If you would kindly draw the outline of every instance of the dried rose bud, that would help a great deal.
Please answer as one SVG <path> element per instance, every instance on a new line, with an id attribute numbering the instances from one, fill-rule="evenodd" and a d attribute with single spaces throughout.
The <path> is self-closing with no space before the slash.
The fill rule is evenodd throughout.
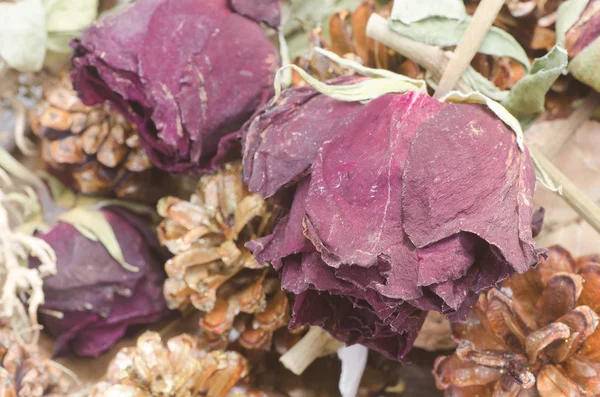
<path id="1" fill-rule="evenodd" d="M 40 321 L 48 333 L 56 339 L 54 355 L 96 356 L 109 348 L 124 335 L 128 327 L 135 324 L 147 324 L 157 321 L 168 313 L 162 293 L 162 286 L 165 276 L 162 266 L 165 257 L 151 228 L 140 218 L 118 207 L 105 207 L 101 211 L 112 228 L 121 248 L 125 262 L 139 270 L 134 272 L 126 269 L 112 256 L 101 242 L 90 240 L 70 224 L 60 222 L 47 233 L 38 236 L 51 245 L 57 256 L 57 274 L 44 279 L 45 302 L 40 313 Z M 58 317 L 51 312 L 59 312 Z"/>
<path id="2" fill-rule="evenodd" d="M 565 46 L 569 55 L 572 60 L 569 64 L 569 71 L 579 80 L 595 89 L 596 91 L 600 91 L 600 78 L 597 72 L 597 64 L 600 51 L 600 0 L 590 0 L 587 6 L 575 24 L 566 32 L 565 38 Z M 559 20 L 561 15 L 559 12 Z"/>
<path id="3" fill-rule="evenodd" d="M 297 182 L 289 215 L 276 226 L 274 233 L 249 244 L 259 262 L 269 262 L 282 271 L 282 286 L 298 295 L 294 305 L 292 323 L 319 325 L 345 343 L 360 343 L 394 359 L 402 359 L 410 348 L 422 323 L 425 310 L 437 310 L 456 320 L 462 320 L 476 302 L 478 293 L 516 272 L 523 273 L 538 262 L 531 229 L 535 175 L 528 151 L 518 148 L 515 134 L 486 107 L 479 105 L 442 103 L 424 94 L 413 92 L 400 95 L 385 95 L 366 104 L 341 102 L 316 94 L 312 88 L 289 89 L 275 104 L 261 110 L 247 126 L 244 143 L 245 178 L 253 192 L 272 195 Z"/>
<path id="4" fill-rule="evenodd" d="M 204 171 L 211 170 L 226 153 L 240 127 L 252 114 L 257 107 L 271 95 L 273 78 L 277 65 L 277 52 L 257 22 L 251 18 L 272 23 L 278 22 L 278 9 L 271 10 L 268 2 L 261 3 L 261 8 L 248 11 L 247 1 L 234 1 L 231 8 L 226 0 L 140 0 L 120 13 L 107 17 L 90 28 L 80 39 L 73 42 L 74 52 L 73 63 L 76 69 L 72 76 L 75 87 L 84 103 L 90 105 L 107 101 L 137 125 L 142 145 L 156 166 L 169 172 Z M 270 7 L 277 7 L 272 1 Z"/>

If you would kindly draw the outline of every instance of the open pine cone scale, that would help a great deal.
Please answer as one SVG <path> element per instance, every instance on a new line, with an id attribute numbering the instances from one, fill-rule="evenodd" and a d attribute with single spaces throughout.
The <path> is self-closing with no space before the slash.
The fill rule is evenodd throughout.
<path id="1" fill-rule="evenodd" d="M 598 327 L 600 300 L 600 264 L 596 262 L 597 258 L 587 257 L 574 260 L 568 252 L 560 247 L 550 247 L 547 259 L 542 260 L 538 268 L 523 275 L 518 275 L 506 283 L 501 290 L 492 290 L 482 296 L 467 323 L 454 325 L 454 334 L 461 342 L 454 355 L 440 357 L 436 360 L 434 373 L 438 387 L 445 390 L 447 396 L 549 397 L 562 396 L 594 396 L 600 394 L 600 331 Z"/>
<path id="2" fill-rule="evenodd" d="M 288 326 L 290 306 L 288 295 L 281 291 L 280 281 L 275 271 L 258 263 L 244 244 L 270 232 L 277 211 L 260 196 L 250 193 L 241 180 L 241 165 L 237 163 L 228 163 L 219 172 L 201 177 L 195 194 L 187 201 L 172 197 L 163 198 L 158 204 L 158 212 L 165 218 L 158 228 L 159 239 L 174 255 L 165 266 L 168 276 L 164 288 L 165 296 L 171 308 L 183 309 L 192 306 L 205 313 L 200 321 L 200 326 L 214 347 L 225 347 L 234 340 L 246 349 L 270 349 L 275 331 Z"/>

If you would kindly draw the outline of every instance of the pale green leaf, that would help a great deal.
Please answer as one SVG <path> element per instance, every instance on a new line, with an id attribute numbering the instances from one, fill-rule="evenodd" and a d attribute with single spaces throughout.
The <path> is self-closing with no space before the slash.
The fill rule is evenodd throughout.
<path id="1" fill-rule="evenodd" d="M 412 79 L 406 76 L 384 69 L 369 68 L 355 61 L 341 57 L 330 51 L 320 48 L 315 48 L 315 51 L 335 62 L 345 69 L 349 69 L 363 76 L 377 78 L 388 78 L 408 82 L 418 87 L 424 92 L 426 92 L 426 84 L 424 80 Z"/>
<path id="2" fill-rule="evenodd" d="M 391 19 L 400 21 L 405 24 L 409 24 L 432 17 L 443 17 L 449 19 L 453 19 L 460 20 L 468 16 L 464 4 L 463 0 L 396 0 L 392 8 Z"/>
<path id="3" fill-rule="evenodd" d="M 496 101 L 501 102 L 508 96 L 509 92 L 500 90 L 500 89 L 478 72 L 471 66 L 469 66 L 465 72 L 461 77 L 461 79 L 475 90 L 480 92 L 484 95 Z"/>
<path id="4" fill-rule="evenodd" d="M 409 24 L 406 24 L 398 20 L 389 20 L 390 28 L 396 32 L 412 40 L 435 46 L 446 47 L 457 45 L 471 21 L 471 17 L 466 17 L 462 20 L 450 19 L 439 17 L 433 17 Z M 529 58 L 524 50 L 512 36 L 503 30 L 493 26 L 488 32 L 481 46 L 478 51 L 481 53 L 501 57 L 509 57 L 519 62 L 529 71 L 530 65 Z"/>
<path id="5" fill-rule="evenodd" d="M 329 18 L 337 11 L 344 9 L 348 9 L 353 10 L 361 4 L 363 0 L 282 0 L 281 5 L 283 30 L 288 44 L 289 54 L 291 59 L 306 52 L 309 47 L 308 34 L 312 28 L 319 26 L 323 26 L 323 35 L 325 39 L 329 38 L 328 30 L 329 26 Z"/>
<path id="6" fill-rule="evenodd" d="M 568 70 L 575 78 L 588 85 L 600 93 L 600 36 L 592 42 L 576 56 L 571 61 L 568 66 Z"/>
<path id="7" fill-rule="evenodd" d="M 80 32 L 88 27 L 93 23 L 97 16 L 98 6 L 98 0 L 43 0 L 43 3 L 46 15 L 46 24 L 48 32 L 63 32 L 71 34 L 75 32 Z"/>
<path id="8" fill-rule="evenodd" d="M 78 207 L 60 215 L 58 220 L 69 224 L 76 228 L 80 233 L 90 240 L 100 242 L 106 249 L 113 258 L 127 270 L 133 272 L 139 271 L 138 268 L 127 263 L 124 258 L 120 245 L 110 224 L 101 211 L 97 210 Z"/>
<path id="9" fill-rule="evenodd" d="M 321 49 L 315 49 L 320 53 L 335 62 L 339 63 L 342 67 L 353 70 L 363 75 L 374 78 L 364 80 L 356 84 L 342 85 L 329 85 L 319 81 L 307 73 L 301 68 L 293 64 L 284 66 L 278 70 L 275 80 L 275 100 L 279 98 L 282 88 L 281 80 L 283 72 L 287 69 L 293 69 L 298 72 L 305 81 L 318 91 L 323 94 L 337 100 L 352 102 L 366 102 L 389 93 L 401 93 L 409 91 L 418 91 L 426 93 L 426 81 L 412 79 L 402 75 L 389 71 L 369 68 L 350 60 L 344 59 L 329 51 Z"/>
<path id="10" fill-rule="evenodd" d="M 524 138 L 522 129 L 519 121 L 500 104 L 478 92 L 473 92 L 466 94 L 456 91 L 452 91 L 442 98 L 439 101 L 450 103 L 473 103 L 485 105 L 501 120 L 512 129 L 516 136 L 517 143 L 520 149 L 524 151 Z"/>
<path id="11" fill-rule="evenodd" d="M 71 208 L 75 206 L 77 198 L 74 192 L 63 184 L 60 180 L 45 171 L 40 171 L 39 174 L 41 178 L 45 181 L 50 190 L 51 195 L 54 200 L 55 204 L 63 208 Z"/>
<path id="12" fill-rule="evenodd" d="M 46 48 L 46 33 L 45 18 L 42 0 L 22 0 L 15 3 L 0 2 L 0 57 L 4 59 L 8 65 L 22 72 L 32 72 L 39 71 L 43 65 Z"/>
<path id="13" fill-rule="evenodd" d="M 508 97 L 502 102 L 505 108 L 524 124 L 528 124 L 545 111 L 545 96 L 552 85 L 565 69 L 568 62 L 568 56 L 566 50 L 559 46 L 555 46 L 550 52 L 543 57 L 535 60 L 529 73 L 516 83 L 514 87 L 510 90 Z"/>
<path id="14" fill-rule="evenodd" d="M 565 37 L 568 30 L 578 21 L 589 2 L 589 0 L 569 0 L 562 2 L 558 8 L 557 14 L 556 29 L 555 28 L 556 34 L 557 44 L 565 47 Z"/>

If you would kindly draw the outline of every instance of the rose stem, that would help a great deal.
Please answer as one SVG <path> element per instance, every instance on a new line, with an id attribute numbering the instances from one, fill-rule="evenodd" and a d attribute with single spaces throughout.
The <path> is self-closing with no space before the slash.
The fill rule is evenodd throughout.
<path id="1" fill-rule="evenodd" d="M 300 376 L 308 366 L 316 359 L 324 355 L 332 353 L 344 345 L 336 340 L 325 331 L 318 327 L 311 327 L 306 335 L 280 358 L 280 362 L 293 373 Z"/>
<path id="2" fill-rule="evenodd" d="M 442 97 L 452 90 L 460 78 L 471 62 L 484 40 L 486 35 L 504 4 L 504 0 L 482 0 L 476 10 L 470 23 L 458 44 L 443 74 L 434 96 L 436 98 Z"/>

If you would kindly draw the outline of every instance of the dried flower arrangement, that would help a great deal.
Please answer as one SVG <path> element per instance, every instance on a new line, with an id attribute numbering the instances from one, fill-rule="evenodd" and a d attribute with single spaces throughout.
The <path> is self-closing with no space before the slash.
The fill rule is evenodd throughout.
<path id="1" fill-rule="evenodd" d="M 0 0 L 0 279 L 2 287 L 0 306 L 0 393 L 11 396 L 150 396 L 228 397 L 445 395 L 450 396 L 591 396 L 600 394 L 596 347 L 599 300 L 596 288 L 598 259 L 588 247 L 600 241 L 600 212 L 595 159 L 599 78 L 595 65 L 600 49 L 599 0 L 376 0 L 334 0 L 318 8 L 313 1 L 269 0 Z"/>

